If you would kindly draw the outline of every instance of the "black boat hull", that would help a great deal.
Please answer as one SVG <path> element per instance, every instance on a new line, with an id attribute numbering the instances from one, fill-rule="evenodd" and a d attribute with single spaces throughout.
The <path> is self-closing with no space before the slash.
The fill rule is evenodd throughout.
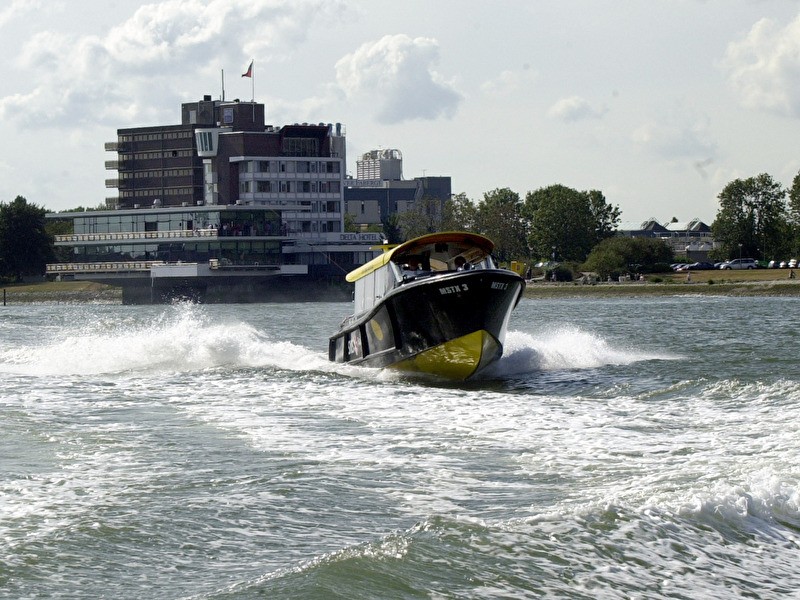
<path id="1" fill-rule="evenodd" d="M 451 379 L 466 379 L 477 374 L 502 355 L 508 320 L 524 289 L 524 280 L 513 272 L 504 270 L 473 270 L 419 278 L 393 289 L 370 311 L 356 319 L 349 319 L 335 335 L 330 338 L 329 357 L 333 361 L 375 367 L 385 367 L 433 374 Z"/>

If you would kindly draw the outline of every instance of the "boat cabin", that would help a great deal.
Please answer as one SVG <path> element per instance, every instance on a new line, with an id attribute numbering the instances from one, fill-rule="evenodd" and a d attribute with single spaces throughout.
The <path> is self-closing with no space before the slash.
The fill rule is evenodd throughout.
<path id="1" fill-rule="evenodd" d="M 388 292 L 397 287 L 420 279 L 450 272 L 473 269 L 496 269 L 491 253 L 494 246 L 492 241 L 480 235 L 463 232 L 445 232 L 426 235 L 395 246 L 384 246 L 384 253 L 349 273 L 346 277 L 347 281 L 355 284 L 354 309 L 354 317 L 373 308 Z"/>

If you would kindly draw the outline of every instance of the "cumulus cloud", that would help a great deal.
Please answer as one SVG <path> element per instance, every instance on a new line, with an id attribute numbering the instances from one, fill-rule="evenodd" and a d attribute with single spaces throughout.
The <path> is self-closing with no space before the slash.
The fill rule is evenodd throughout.
<path id="1" fill-rule="evenodd" d="M 702 122 L 697 122 L 690 124 L 682 124 L 651 122 L 642 125 L 633 132 L 632 139 L 637 144 L 661 157 L 669 160 L 685 158 L 696 159 L 700 156 L 705 160 L 714 153 L 716 148 L 709 135 L 707 124 Z"/>
<path id="2" fill-rule="evenodd" d="M 590 104 L 588 100 L 578 96 L 571 96 L 560 100 L 551 107 L 548 112 L 548 116 L 567 122 L 572 122 L 589 119 L 596 119 L 600 118 L 607 112 L 607 108 L 596 109 Z"/>
<path id="3" fill-rule="evenodd" d="M 354 101 L 364 101 L 377 109 L 376 117 L 379 122 L 393 124 L 415 119 L 434 119 L 453 116 L 462 98 L 451 82 L 445 80 L 434 68 L 439 56 L 438 42 L 429 38 L 414 38 L 402 34 L 385 36 L 377 41 L 364 44 L 351 54 L 345 56 L 336 63 L 337 82 L 348 98 Z"/>
<path id="4" fill-rule="evenodd" d="M 730 43 L 727 49 L 723 65 L 729 72 L 729 81 L 738 94 L 743 105 L 749 108 L 763 109 L 788 116 L 800 116 L 800 15 L 783 28 L 771 19 L 763 19 L 757 22 L 743 39 Z"/>
<path id="5" fill-rule="evenodd" d="M 15 19 L 24 16 L 25 14 L 33 12 L 41 8 L 42 4 L 41 0 L 13 0 L 5 7 L 0 9 L 0 29 Z"/>
<path id="6" fill-rule="evenodd" d="M 118 126 L 132 118 L 142 118 L 166 99 L 178 101 L 181 95 L 178 82 L 189 73 L 208 72 L 218 69 L 220 64 L 246 65 L 252 57 L 279 60 L 304 40 L 312 23 L 336 14 L 338 2 L 330 0 L 250 0 L 245 3 L 238 0 L 167 0 L 162 3 L 143 5 L 128 19 L 102 36 L 70 36 L 43 31 L 29 40 L 16 59 L 16 66 L 31 74 L 33 90 L 0 98 L 0 119 L 13 114 L 18 124 L 23 127 L 64 126 L 86 123 L 105 123 Z"/>

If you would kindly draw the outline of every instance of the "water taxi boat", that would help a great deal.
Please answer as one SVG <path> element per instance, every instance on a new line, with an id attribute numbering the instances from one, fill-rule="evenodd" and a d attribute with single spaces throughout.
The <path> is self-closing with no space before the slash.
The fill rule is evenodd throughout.
<path id="1" fill-rule="evenodd" d="M 444 232 L 425 235 L 395 246 L 383 246 L 384 252 L 346 276 L 347 281 L 355 284 L 354 313 L 343 321 L 339 330 L 329 339 L 329 360 L 337 362 L 427 373 L 451 379 L 463 380 L 474 376 L 501 357 L 509 318 L 523 293 L 525 282 L 517 273 L 496 267 L 492 258 L 493 242 L 484 236 L 463 232 Z"/>

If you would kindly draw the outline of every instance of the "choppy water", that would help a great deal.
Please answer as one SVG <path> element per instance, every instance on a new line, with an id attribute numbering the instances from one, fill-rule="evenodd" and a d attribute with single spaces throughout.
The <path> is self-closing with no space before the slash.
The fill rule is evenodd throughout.
<path id="1" fill-rule="evenodd" d="M 800 597 L 800 461 L 800 337 L 796 323 L 800 305 L 795 299 L 675 298 L 669 299 L 523 301 L 512 319 L 506 355 L 486 379 L 462 385 L 409 378 L 388 372 L 334 365 L 325 360 L 327 336 L 350 308 L 347 304 L 137 307 L 107 306 L 13 306 L 0 308 L 0 598 L 651 598 Z"/>

